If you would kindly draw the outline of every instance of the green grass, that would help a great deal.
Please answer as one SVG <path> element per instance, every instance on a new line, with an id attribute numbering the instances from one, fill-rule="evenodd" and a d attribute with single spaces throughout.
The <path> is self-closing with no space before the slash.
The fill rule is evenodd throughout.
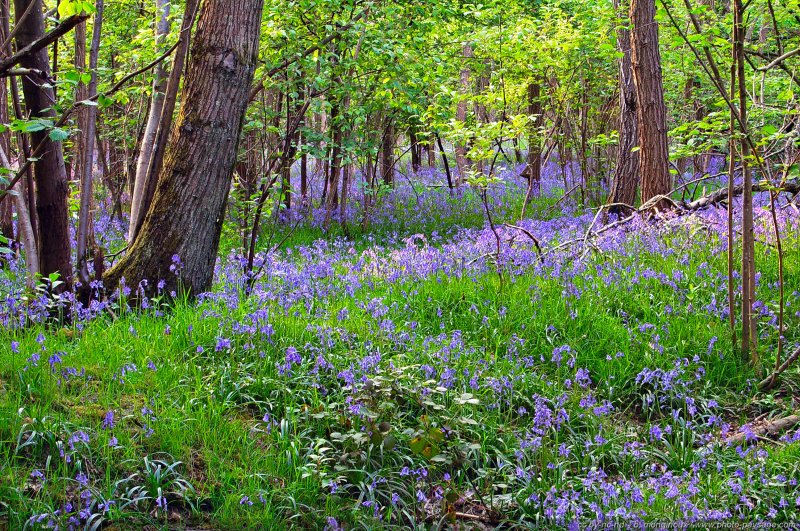
<path id="1" fill-rule="evenodd" d="M 763 396 L 752 387 L 757 371 L 742 361 L 731 343 L 726 322 L 698 309 L 720 293 L 716 283 L 696 273 L 704 263 L 714 272 L 723 272 L 725 258 L 693 243 L 688 264 L 678 255 L 596 256 L 575 279 L 581 297 L 565 296 L 561 278 L 526 274 L 501 282 L 495 274 L 391 283 L 378 280 L 352 297 L 341 295 L 318 301 L 312 312 L 268 304 L 271 337 L 231 331 L 256 309 L 252 300 L 230 309 L 220 302 L 187 303 L 70 326 L 44 325 L 4 333 L 0 348 L 0 514 L 12 529 L 21 528 L 31 515 L 54 510 L 79 494 L 76 473 L 87 473 L 95 498 L 131 499 L 130 489 L 140 486 L 140 501 L 121 512 L 121 500 L 105 516 L 119 528 L 137 528 L 145 523 L 166 528 L 201 521 L 220 529 L 321 528 L 329 515 L 353 527 L 377 528 L 446 518 L 446 511 L 417 502 L 415 490 L 441 487 L 446 499 L 461 499 L 456 512 L 476 512 L 478 506 L 516 522 L 545 521 L 543 514 L 523 501 L 532 493 L 570 486 L 578 475 L 597 466 L 622 478 L 634 478 L 655 462 L 678 474 L 702 460 L 693 428 L 677 429 L 669 445 L 654 444 L 643 461 L 623 453 L 625 442 L 646 439 L 649 426 L 670 420 L 645 401 L 650 390 L 635 381 L 643 368 L 671 369 L 678 359 L 687 358 L 687 386 L 701 404 L 716 399 L 724 416 L 734 427 L 765 412 L 776 416 L 794 409 L 783 393 Z M 565 429 L 549 431 L 540 450 L 526 452 L 522 461 L 538 474 L 522 482 L 514 478 L 515 453 L 532 420 L 519 409 L 535 410 L 534 396 L 563 400 L 570 419 Z M 716 457 L 728 463 L 721 471 L 709 469 L 699 494 L 725 507 L 736 502 L 726 481 L 748 460 L 722 447 Z M 568 344 L 577 366 L 589 370 L 596 401 L 609 400 L 616 409 L 608 416 L 582 415 L 587 391 L 564 383 L 575 375 L 566 353 L 560 366 L 550 361 L 552 351 Z M 769 446 L 763 464 L 767 474 L 796 474 L 798 444 Z M 336 374 L 377 351 L 382 355 L 368 382 L 349 390 Z M 775 255 L 760 252 L 761 296 L 772 303 L 776 295 L 768 286 L 776 277 Z M 644 496 L 656 496 L 647 519 L 674 518 L 674 503 L 643 485 Z M 470 389 L 464 370 L 482 380 L 510 378 L 514 392 Z M 654 279 L 631 280 L 647 268 L 670 275 L 677 269 L 685 273 L 677 291 Z M 800 289 L 800 263 L 788 259 L 786 292 L 795 308 L 800 302 L 793 292 Z M 453 389 L 445 390 L 421 366 L 451 367 L 457 375 Z M 63 352 L 58 368 L 75 367 L 86 375 L 61 382 L 50 370 L 48 356 Z M 277 369 L 290 345 L 300 350 L 304 362 L 284 376 Z M 418 482 L 398 472 L 404 467 L 428 469 L 430 478 Z M 381 299 L 387 314 L 376 320 L 364 307 L 372 299 Z M 69 440 L 79 430 L 87 431 L 91 442 L 69 449 Z M 319 353 L 336 368 L 315 374 L 312 366 Z M 170 513 L 155 510 L 159 487 L 170 502 Z M 798 318 L 788 311 L 789 341 L 797 341 Z M 613 282 L 605 283 L 596 268 L 624 272 Z M 762 339 L 762 354 L 769 365 L 775 338 Z M 773 484 L 758 491 L 765 497 L 787 495 Z M 361 402 L 365 417 L 350 413 L 348 399 Z M 373 519 L 369 501 L 380 502 L 383 520 Z M 114 410 L 116 427 L 103 429 L 103 416 Z M 798 372 L 792 369 L 785 377 L 789 390 L 798 383 Z M 707 373 L 698 385 L 690 377 L 700 365 Z M 233 339 L 230 348 L 214 349 L 221 336 Z M 37 368 L 25 362 L 33 352 L 42 352 Z M 180 463 L 166 473 L 151 462 Z M 34 468 L 45 473 L 45 483 L 30 479 Z M 392 334 L 380 328 L 385 317 L 395 324 Z M 556 453 L 562 443 L 573 449 L 567 458 Z M 122 369 L 131 363 L 138 368 L 121 379 Z M 395 507 L 388 501 L 394 492 L 403 500 Z M 19 341 L 19 353 L 11 352 L 10 341 Z M 341 309 L 348 309 L 348 319 L 336 318 Z M 118 438 L 117 448 L 107 445 L 112 435 Z M 332 496 L 330 482 L 342 484 Z M 195 492 L 180 489 L 183 479 Z M 276 423 L 261 420 L 268 411 Z M 531 356 L 528 368 L 518 358 Z M 45 351 L 36 339 L 43 333 Z M 59 452 L 72 456 L 68 464 Z"/>

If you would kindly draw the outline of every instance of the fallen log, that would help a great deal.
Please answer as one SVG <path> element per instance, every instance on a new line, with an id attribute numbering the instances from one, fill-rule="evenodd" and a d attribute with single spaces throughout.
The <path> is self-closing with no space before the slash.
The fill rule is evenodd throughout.
<path id="1" fill-rule="evenodd" d="M 775 436 L 792 428 L 800 423 L 800 416 L 796 415 L 792 415 L 753 427 L 747 433 L 740 431 L 733 435 L 725 439 L 726 443 L 733 445 L 744 443 L 747 439 L 751 431 L 756 437 Z"/>
<path id="2" fill-rule="evenodd" d="M 728 200 L 728 191 L 726 187 L 689 203 L 680 204 L 682 210 L 692 211 L 715 205 Z M 800 191 L 800 182 L 796 181 L 788 181 L 776 190 L 778 191 L 797 195 Z M 763 192 L 775 189 L 775 188 L 758 183 L 753 185 L 752 192 Z M 733 188 L 734 196 L 740 196 L 743 192 L 743 185 L 738 185 Z"/>

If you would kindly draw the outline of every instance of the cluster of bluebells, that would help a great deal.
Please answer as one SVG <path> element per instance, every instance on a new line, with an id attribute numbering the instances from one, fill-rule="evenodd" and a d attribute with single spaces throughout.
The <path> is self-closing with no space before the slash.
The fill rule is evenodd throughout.
<path id="1" fill-rule="evenodd" d="M 419 297 L 420 280 L 456 278 L 467 283 L 496 273 L 498 264 L 511 283 L 527 274 L 558 282 L 567 325 L 576 319 L 582 298 L 611 287 L 627 290 L 661 290 L 665 295 L 664 316 L 698 314 L 725 321 L 727 278 L 709 263 L 664 272 L 655 262 L 668 259 L 688 267 L 691 251 L 701 250 L 691 236 L 698 226 L 710 231 L 708 255 L 725 251 L 725 212 L 708 208 L 694 216 L 657 225 L 641 218 L 620 229 L 604 232 L 593 244 L 612 260 L 590 260 L 569 247 L 541 256 L 530 238 L 517 228 L 501 225 L 496 232 L 481 224 L 440 234 L 393 233 L 358 252 L 351 241 L 338 239 L 257 255 L 256 266 L 262 272 L 248 300 L 241 295 L 249 279 L 242 269 L 243 257 L 236 250 L 216 267 L 217 289 L 203 296 L 205 317 L 219 324 L 213 341 L 191 346 L 205 363 L 223 358 L 254 360 L 273 371 L 281 388 L 293 393 L 329 397 L 339 418 L 347 418 L 359 435 L 374 436 L 375 378 L 404 383 L 407 403 L 445 406 L 466 392 L 481 397 L 472 413 L 507 419 L 506 445 L 513 451 L 484 456 L 492 474 L 502 475 L 522 511 L 555 525 L 574 529 L 612 524 L 637 527 L 664 504 L 688 523 L 747 518 L 756 509 L 759 520 L 778 521 L 800 507 L 797 481 L 783 470 L 772 469 L 766 452 L 754 449 L 755 435 L 744 425 L 745 444 L 727 447 L 722 443 L 733 428 L 724 422 L 717 403 L 701 394 L 706 371 L 702 358 L 721 355 L 715 339 L 695 357 L 676 357 L 672 365 L 646 367 L 628 384 L 631 393 L 644 398 L 641 414 L 643 427 L 635 433 L 619 433 L 618 405 L 604 398 L 601 385 L 582 362 L 580 349 L 563 341 L 555 323 L 545 331 L 550 346 L 536 347 L 522 322 L 495 353 L 486 350 L 486 339 L 509 310 L 471 301 L 467 312 L 478 332 L 454 329 L 447 319 L 451 310 L 441 300 L 430 323 L 419 323 L 409 301 Z M 403 466 L 376 474 L 362 486 L 331 484 L 331 495 L 355 497 L 366 515 L 380 519 L 398 505 L 441 505 L 457 471 L 403 454 Z M 482 206 L 463 189 L 452 195 L 433 186 L 421 194 L 399 186 L 372 215 L 377 225 L 396 226 L 417 217 L 442 221 L 480 217 Z M 547 247 L 583 237 L 595 217 L 564 201 L 562 216 L 547 220 L 524 219 L 517 224 Z M 620 310 L 619 315 L 631 338 L 630 350 L 662 360 L 673 340 L 669 323 L 653 324 Z M 0 290 L 0 320 L 9 330 L 43 320 L 51 309 L 51 299 L 23 301 L 19 290 Z M 26 360 L 22 372 L 58 374 L 65 380 L 83 375 L 82 370 L 63 366 L 69 354 L 48 350 L 44 335 L 25 353 L 14 342 L 10 351 Z M 76 528 L 109 508 L 84 487 L 88 499 L 34 516 L 36 524 Z M 489 203 L 498 218 L 508 218 L 524 188 L 516 167 L 502 171 L 500 183 L 490 188 Z M 691 431 L 699 449 L 685 470 L 670 470 L 658 456 Z M 551 163 L 538 193 L 551 197 L 576 180 L 575 168 Z M 286 345 L 273 324 L 286 316 L 306 318 L 305 344 Z M 77 430 L 64 441 L 60 457 L 73 465 L 80 451 L 95 442 L 86 431 Z M 116 368 L 111 380 L 116 386 L 134 385 L 148 373 L 129 360 Z M 457 443 L 472 439 L 447 419 L 436 426 L 449 450 L 465 451 Z M 151 401 L 134 414 L 144 437 L 151 437 L 160 424 Z M 707 480 L 713 473 L 730 487 L 729 497 L 704 500 Z M 750 483 L 775 488 L 777 494 L 759 507 L 745 494 Z M 757 305 L 764 335 L 777 328 L 777 315 L 771 306 L 760 300 Z M 109 435 L 109 447 L 119 445 L 112 432 L 123 423 L 113 409 L 104 414 L 99 428 Z M 321 213 L 299 207 L 280 214 L 287 223 L 306 215 L 311 225 L 320 224 Z M 279 414 L 270 410 L 260 419 L 266 436 L 276 436 L 283 424 Z M 80 324 L 104 313 L 104 305 L 72 306 Z M 771 218 L 758 210 L 756 237 L 771 240 Z M 244 493 L 239 503 L 243 511 L 267 505 L 259 493 Z M 800 225 L 792 209 L 781 209 L 779 222 L 783 231 Z M 419 177 L 426 183 L 441 182 L 442 175 L 432 170 Z M 619 472 L 617 459 L 632 460 L 634 473 Z M 608 363 L 626 362 L 624 353 L 611 351 L 605 356 Z M 180 276 L 184 263 L 174 255 L 169 271 Z M 361 215 L 357 196 L 346 215 L 353 220 Z M 536 313 L 542 294 L 530 292 L 530 312 Z M 783 444 L 800 444 L 800 431 L 783 436 Z M 800 293 L 787 294 L 788 309 L 800 305 Z M 378 287 L 404 295 L 400 298 L 377 294 Z M 709 296 L 698 300 L 693 293 L 699 284 Z M 160 511 L 167 510 L 167 498 L 153 500 Z M 352 331 L 357 317 L 367 324 L 365 330 Z M 44 483 L 44 474 L 36 468 L 30 479 Z M 74 481 L 83 488 L 90 480 L 83 473 Z M 498 235 L 502 243 L 500 254 L 491 258 Z M 341 529 L 343 525 L 331 517 L 326 528 Z M 468 490 L 458 495 L 468 500 L 480 494 Z M 127 298 L 132 289 L 123 285 L 118 296 Z M 158 370 L 151 359 L 146 367 Z"/>

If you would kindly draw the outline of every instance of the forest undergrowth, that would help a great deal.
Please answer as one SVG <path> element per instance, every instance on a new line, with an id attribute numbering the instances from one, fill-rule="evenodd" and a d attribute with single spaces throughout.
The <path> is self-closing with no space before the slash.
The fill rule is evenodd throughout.
<path id="1" fill-rule="evenodd" d="M 478 193 L 464 188 L 454 200 L 446 189 L 421 186 L 429 175 L 397 189 L 385 208 L 376 208 L 368 236 L 327 237 L 315 212 L 284 212 L 280 231 L 268 239 L 284 245 L 257 257 L 259 277 L 248 294 L 234 219 L 227 223 L 213 290 L 197 304 L 168 296 L 138 299 L 136 286 L 126 287 L 109 300 L 63 311 L 60 320 L 46 319 L 60 308 L 45 292 L 36 298 L 23 288 L 24 264 L 12 265 L 0 280 L 2 333 L 0 344 L 0 528 L 168 528 L 259 529 L 521 528 L 580 529 L 605 526 L 639 529 L 646 521 L 701 526 L 716 522 L 796 524 L 800 503 L 800 431 L 765 432 L 771 422 L 798 414 L 800 371 L 790 368 L 772 392 L 759 391 L 757 383 L 773 368 L 778 340 L 778 265 L 772 217 L 763 204 L 756 207 L 757 297 L 760 368 L 741 358 L 728 325 L 726 210 L 718 205 L 685 215 L 636 220 L 591 238 L 586 236 L 596 212 L 578 210 L 556 181 L 546 181 L 524 220 L 516 220 L 523 195 L 514 170 L 508 170 L 487 195 L 495 225 L 486 225 Z M 785 260 L 785 357 L 800 344 L 800 260 Z M 798 257 L 800 220 L 796 206 L 782 200 L 778 217 L 786 257 Z M 106 246 L 123 240 L 124 223 L 101 218 L 95 228 Z M 174 256 L 173 273 L 181 275 L 181 257 Z"/>

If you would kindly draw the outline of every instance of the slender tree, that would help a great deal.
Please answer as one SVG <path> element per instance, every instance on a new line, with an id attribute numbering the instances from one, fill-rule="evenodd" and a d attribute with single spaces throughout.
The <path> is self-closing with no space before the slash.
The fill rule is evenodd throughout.
<path id="1" fill-rule="evenodd" d="M 470 82 L 471 72 L 470 63 L 474 56 L 473 48 L 471 43 L 465 43 L 462 52 L 464 63 L 460 72 L 460 88 L 462 92 L 461 98 L 457 105 L 456 116 L 456 120 L 464 124 L 467 120 L 467 102 L 466 98 L 472 94 L 472 88 Z M 455 146 L 455 152 L 456 164 L 458 172 L 457 178 L 457 185 L 463 182 L 467 172 L 470 168 L 469 162 L 467 158 L 468 147 L 466 143 L 462 142 L 457 142 Z"/>
<path id="2" fill-rule="evenodd" d="M 38 217 L 40 270 L 45 277 L 56 272 L 62 281 L 61 289 L 71 289 L 72 279 L 71 252 L 67 198 L 69 189 L 61 142 L 56 142 L 50 139 L 47 129 L 31 133 L 32 145 L 37 146 L 41 144 L 45 147 L 33 165 L 34 178 L 36 185 L 36 208 Z M 41 0 L 14 0 L 17 23 L 15 27 L 17 48 L 22 49 L 31 44 L 45 34 L 44 13 Z M 52 120 L 57 116 L 52 104 L 55 98 L 52 86 L 31 74 L 21 78 L 27 111 L 31 117 Z M 50 75 L 50 65 L 46 47 L 22 58 L 19 66 L 38 72 L 47 79 Z M 29 7 L 30 11 L 23 17 Z"/>
<path id="3" fill-rule="evenodd" d="M 529 83 L 527 87 L 527 96 L 528 112 L 530 123 L 528 135 L 528 148 L 527 165 L 525 169 L 525 174 L 528 181 L 526 196 L 526 202 L 530 202 L 534 193 L 538 194 L 540 190 L 541 180 L 542 160 L 542 150 L 540 137 L 543 118 L 541 99 L 541 83 L 538 79 Z"/>
<path id="4" fill-rule="evenodd" d="M 94 167 L 95 136 L 97 121 L 97 110 L 95 106 L 89 106 L 85 119 L 86 123 L 82 145 L 84 151 L 81 157 L 82 163 L 80 205 L 77 235 L 77 248 L 78 276 L 84 290 L 88 289 L 89 282 L 88 261 L 88 247 L 92 222 L 91 209 L 93 187 Z M 102 27 L 104 5 L 103 0 L 97 0 L 95 17 L 90 52 L 90 61 L 89 65 L 91 77 L 88 88 L 88 93 L 90 97 L 95 95 L 97 91 L 97 67 Z"/>
<path id="5" fill-rule="evenodd" d="M 753 363 L 757 363 L 757 333 L 753 306 L 755 302 L 755 267 L 753 193 L 753 182 L 750 161 L 751 150 L 747 135 L 747 114 L 748 98 L 745 73 L 745 58 L 744 53 L 745 32 L 744 21 L 745 9 L 742 0 L 733 0 L 734 24 L 734 32 L 733 55 L 736 72 L 738 99 L 738 121 L 741 132 L 740 152 L 743 177 L 742 200 L 742 265 L 741 269 L 742 283 L 742 350 L 745 357 Z"/>
<path id="6" fill-rule="evenodd" d="M 12 240 L 14 239 L 13 213 L 13 201 L 0 201 L 0 235 Z M 0 80 L 0 123 L 9 123 L 8 88 L 8 82 L 5 77 Z M 6 154 L 10 153 L 10 132 L 7 130 L 0 132 L 0 148 Z M 5 4 L 0 15 L 2 19 L 0 22 L 0 40 L 5 41 L 8 34 Z"/>
<path id="7" fill-rule="evenodd" d="M 395 178 L 395 164 L 394 157 L 395 135 L 395 129 L 391 117 L 386 117 L 384 132 L 382 140 L 381 157 L 381 172 L 384 184 L 393 186 Z"/>
<path id="8" fill-rule="evenodd" d="M 186 58 L 191 42 L 191 32 L 197 8 L 198 0 L 187 0 L 180 31 L 179 42 L 174 54 L 173 62 L 168 79 L 157 129 L 152 144 L 146 172 L 142 174 L 142 180 L 138 185 L 141 191 L 137 200 L 136 183 L 134 183 L 133 199 L 136 204 L 132 205 L 132 210 L 128 238 L 129 242 L 133 241 L 141 227 L 145 216 L 152 202 L 157 182 L 163 165 L 167 143 L 171 134 L 174 110 L 176 106 L 180 83 L 185 66 Z"/>
<path id="9" fill-rule="evenodd" d="M 192 47 L 192 53 L 182 93 L 182 105 L 166 151 L 164 163 L 150 208 L 136 237 L 126 255 L 106 274 L 106 286 L 116 286 L 123 277 L 129 285 L 138 285 L 144 280 L 150 281 L 145 291 L 153 293 L 159 280 L 164 280 L 166 289 L 196 294 L 210 289 L 238 143 L 257 59 L 263 0 L 208 0 L 202 3 Z"/>
<path id="10" fill-rule="evenodd" d="M 84 152 L 83 144 L 86 137 L 85 133 L 86 129 L 86 117 L 89 107 L 88 105 L 77 109 L 75 113 L 78 132 L 74 137 L 73 148 L 73 156 L 68 169 L 68 175 L 79 180 L 83 174 L 82 167 L 82 159 Z M 87 31 L 85 20 L 76 26 L 74 32 L 74 64 L 76 71 L 82 75 L 86 70 L 86 49 Z M 80 77 L 75 90 L 75 99 L 78 101 L 84 101 L 88 96 L 87 86 Z"/>
<path id="11" fill-rule="evenodd" d="M 159 124 L 164 107 L 165 93 L 167 82 L 167 74 L 162 62 L 158 64 L 153 73 L 152 94 L 148 116 L 141 143 L 136 165 L 136 171 L 131 206 L 131 220 L 138 220 L 143 206 L 143 201 L 147 172 L 151 160 Z M 170 30 L 170 22 L 169 18 L 171 2 L 167 0 L 156 0 L 156 10 L 159 16 L 156 26 L 156 47 L 161 49 L 165 39 Z M 131 223 L 128 236 L 129 240 L 133 238 L 135 224 Z"/>

